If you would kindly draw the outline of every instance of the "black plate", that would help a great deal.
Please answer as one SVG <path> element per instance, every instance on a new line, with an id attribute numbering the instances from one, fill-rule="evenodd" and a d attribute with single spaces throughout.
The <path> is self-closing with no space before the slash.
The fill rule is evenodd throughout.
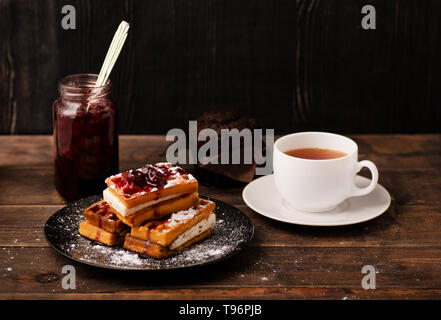
<path id="1" fill-rule="evenodd" d="M 92 196 L 72 203 L 54 213 L 47 221 L 44 227 L 44 232 L 47 242 L 57 251 L 67 257 L 82 263 L 104 268 L 123 270 L 152 270 L 175 269 L 209 264 L 226 258 L 240 251 L 253 235 L 254 229 L 248 217 L 238 209 L 220 200 L 203 198 L 216 202 L 216 225 L 211 229 L 212 235 L 204 240 L 187 248 L 173 256 L 165 259 L 155 259 L 141 256 L 137 254 L 126 250 L 121 247 L 109 247 L 83 237 L 78 232 L 78 226 L 84 219 L 83 210 L 97 201 L 103 200 L 101 196 Z"/>

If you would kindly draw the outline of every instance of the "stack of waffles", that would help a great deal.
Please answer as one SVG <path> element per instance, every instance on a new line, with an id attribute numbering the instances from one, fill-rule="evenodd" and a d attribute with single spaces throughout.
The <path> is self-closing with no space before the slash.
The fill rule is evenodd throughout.
<path id="1" fill-rule="evenodd" d="M 108 245 L 119 245 L 124 242 L 124 248 L 138 253 L 157 258 L 167 257 L 194 243 L 202 240 L 210 235 L 210 229 L 215 223 L 216 218 L 213 212 L 215 206 L 213 202 L 199 198 L 198 191 L 198 182 L 192 175 L 179 167 L 174 167 L 169 163 L 158 163 L 154 165 L 146 165 L 141 168 L 121 173 L 106 179 L 107 188 L 103 193 L 104 200 L 87 208 L 84 212 L 87 220 L 80 225 L 79 233 L 86 237 Z M 120 233 L 114 230 L 112 241 L 104 241 L 104 224 L 93 224 L 91 218 L 94 206 L 98 205 L 105 206 L 115 215 L 116 221 L 126 228 L 130 228 L 130 233 L 125 229 Z M 94 232 L 89 232 L 89 224 L 95 227 Z"/>
<path id="2" fill-rule="evenodd" d="M 121 221 L 110 207 L 106 201 L 100 201 L 85 209 L 84 213 L 86 220 L 81 223 L 79 229 L 80 234 L 90 239 L 94 240 L 110 246 L 120 245 L 123 241 L 130 228 Z"/>

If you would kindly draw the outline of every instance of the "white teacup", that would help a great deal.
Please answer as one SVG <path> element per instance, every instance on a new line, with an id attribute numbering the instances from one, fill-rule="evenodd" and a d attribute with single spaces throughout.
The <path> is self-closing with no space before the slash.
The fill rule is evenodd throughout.
<path id="1" fill-rule="evenodd" d="M 301 132 L 283 136 L 274 143 L 274 153 L 273 160 L 275 183 L 279 193 L 286 202 L 297 210 L 316 212 L 330 211 L 349 197 L 366 195 L 374 190 L 378 181 L 378 170 L 373 162 L 366 160 L 358 162 L 358 146 L 353 140 L 340 135 L 323 132 Z M 347 155 L 337 158 L 322 160 L 316 160 L 293 157 L 284 153 L 291 150 L 305 148 L 313 148 L 328 149 L 342 152 Z M 372 177 L 371 183 L 366 188 L 360 188 L 355 185 L 354 180 L 356 175 L 365 166 L 371 171 Z"/>

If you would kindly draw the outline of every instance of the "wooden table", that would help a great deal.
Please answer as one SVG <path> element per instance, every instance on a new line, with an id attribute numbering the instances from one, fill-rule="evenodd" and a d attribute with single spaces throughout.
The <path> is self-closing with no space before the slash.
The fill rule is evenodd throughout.
<path id="1" fill-rule="evenodd" d="M 244 204 L 241 195 L 242 188 L 219 189 L 211 186 L 201 186 L 201 194 L 226 201 L 244 211 L 251 219 L 255 227 L 255 237 L 243 251 L 227 260 L 201 268 L 167 272 L 122 272 L 103 270 L 74 262 L 60 255 L 48 246 L 43 235 L 43 225 L 48 217 L 65 204 L 54 189 L 52 161 L 53 152 L 51 136 L 0 136 L 0 253 L 0 298 L 5 299 L 245 299 L 331 299 L 441 298 L 441 135 L 362 135 L 353 137 L 360 146 L 360 159 L 370 159 L 376 163 L 380 172 L 380 183 L 388 189 L 393 198 L 392 206 L 385 214 L 372 221 L 352 226 L 327 228 L 296 226 L 273 221 L 255 213 Z M 145 163 L 164 160 L 165 138 L 161 136 L 120 136 L 120 168 L 126 169 L 140 166 Z M 61 285 L 62 267 L 70 263 L 76 267 L 77 290 L 64 290 Z M 361 285 L 362 276 L 361 270 L 364 265 L 372 265 L 377 269 L 375 290 L 364 290 Z"/>

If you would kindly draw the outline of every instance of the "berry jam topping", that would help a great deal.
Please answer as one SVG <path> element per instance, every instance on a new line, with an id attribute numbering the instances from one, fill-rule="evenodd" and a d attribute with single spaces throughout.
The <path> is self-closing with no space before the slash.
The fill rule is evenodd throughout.
<path id="1" fill-rule="evenodd" d="M 114 221 L 118 220 L 118 218 L 116 214 L 112 211 L 109 211 L 106 217 L 107 217 L 108 220 Z"/>
<path id="2" fill-rule="evenodd" d="M 188 174 L 185 170 L 179 167 L 177 167 L 176 172 L 182 175 L 184 175 Z"/>
<path id="3" fill-rule="evenodd" d="M 155 228 L 160 224 L 156 222 L 152 222 L 148 227 L 149 230 L 151 230 Z"/>
<path id="4" fill-rule="evenodd" d="M 137 187 L 129 184 L 122 188 L 122 189 L 126 197 L 130 197 L 131 195 L 135 194 L 140 191 L 140 188 Z"/>
<path id="5" fill-rule="evenodd" d="M 109 208 L 108 202 L 102 201 L 97 203 L 88 209 L 92 211 L 92 212 L 97 213 L 100 215 L 105 215 Z"/>
<path id="6" fill-rule="evenodd" d="M 108 203 L 104 201 L 100 201 L 89 208 L 89 210 L 93 212 L 98 215 L 101 219 L 106 219 L 114 221 L 118 220 L 118 218 L 114 212 L 111 209 Z"/>
<path id="7" fill-rule="evenodd" d="M 145 175 L 147 184 L 153 187 L 161 187 L 165 185 L 167 181 L 167 176 L 164 172 L 164 168 L 157 167 L 150 165 L 146 165 L 142 167 L 141 172 Z"/>
<path id="8" fill-rule="evenodd" d="M 88 209 L 95 213 L 97 213 L 100 209 L 98 205 L 95 205 L 91 207 Z"/>
<path id="9" fill-rule="evenodd" d="M 188 180 L 188 173 L 184 170 L 178 167 L 171 167 L 171 165 L 166 163 L 159 163 L 154 165 L 146 165 L 139 169 L 134 170 L 130 170 L 112 178 L 112 182 L 123 192 L 126 197 L 129 197 L 141 191 L 149 191 L 153 188 L 161 188 L 165 186 L 168 180 L 173 179 L 176 175 L 181 175 L 184 179 Z"/>
<path id="10" fill-rule="evenodd" d="M 167 216 L 163 217 L 151 222 L 147 227 L 150 231 L 151 230 L 155 228 L 168 222 L 169 218 L 170 217 Z"/>
<path id="11" fill-rule="evenodd" d="M 142 188 L 147 184 L 147 181 L 144 173 L 138 170 L 129 170 L 129 171 L 126 176 L 126 178 L 129 183 Z"/>

